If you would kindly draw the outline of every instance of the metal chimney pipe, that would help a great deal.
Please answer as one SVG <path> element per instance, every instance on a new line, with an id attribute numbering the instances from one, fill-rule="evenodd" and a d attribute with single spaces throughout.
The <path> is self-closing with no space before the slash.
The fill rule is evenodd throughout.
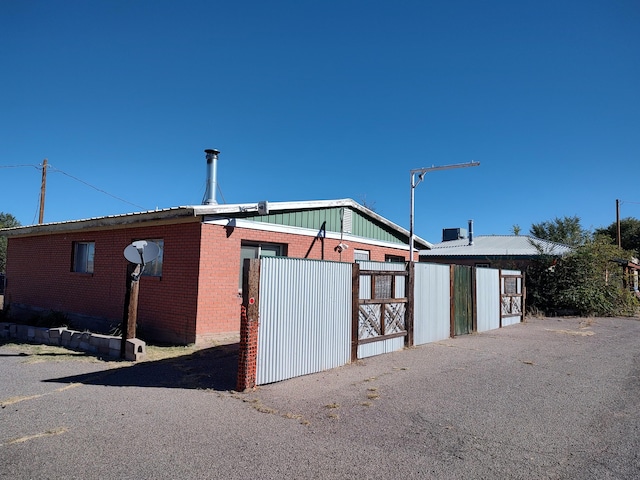
<path id="1" fill-rule="evenodd" d="M 207 169 L 207 179 L 205 196 L 203 204 L 208 205 L 217 205 L 216 197 L 217 181 L 217 163 L 219 151 L 215 149 L 207 149 L 203 151 L 206 153 Z"/>
<path id="2" fill-rule="evenodd" d="M 468 221 L 468 245 L 474 245 L 473 234 L 473 220 L 471 219 L 469 220 Z"/>

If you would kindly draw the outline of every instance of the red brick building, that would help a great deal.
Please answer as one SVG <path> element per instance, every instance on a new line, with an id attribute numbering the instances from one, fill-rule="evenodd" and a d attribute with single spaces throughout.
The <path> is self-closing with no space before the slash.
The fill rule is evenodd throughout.
<path id="1" fill-rule="evenodd" d="M 330 201 L 284 202 L 265 204 L 207 205 L 180 207 L 161 210 L 0 230 L 8 239 L 4 309 L 9 308 L 11 317 L 22 317 L 50 311 L 64 312 L 74 325 L 98 331 L 107 331 L 120 323 L 124 313 L 128 263 L 123 254 L 124 248 L 136 240 L 153 241 L 159 245 L 161 253 L 157 260 L 146 266 L 140 281 L 138 312 L 138 333 L 142 338 L 180 344 L 199 343 L 226 333 L 238 332 L 240 324 L 241 282 L 241 266 L 244 259 L 272 255 L 346 262 L 362 259 L 377 261 L 404 261 L 409 259 L 408 231 L 349 199 Z M 417 249 L 427 248 L 431 245 L 419 238 L 415 240 Z"/>

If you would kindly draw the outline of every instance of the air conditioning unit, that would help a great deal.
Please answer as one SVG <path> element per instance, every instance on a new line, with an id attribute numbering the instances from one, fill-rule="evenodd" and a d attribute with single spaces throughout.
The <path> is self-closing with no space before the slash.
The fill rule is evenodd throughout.
<path id="1" fill-rule="evenodd" d="M 442 232 L 442 242 L 457 240 L 467 238 L 467 230 L 462 228 L 445 228 Z"/>

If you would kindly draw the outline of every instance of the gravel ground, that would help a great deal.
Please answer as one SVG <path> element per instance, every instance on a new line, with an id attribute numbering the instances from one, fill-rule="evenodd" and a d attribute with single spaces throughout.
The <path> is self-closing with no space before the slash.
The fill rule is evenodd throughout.
<path id="1" fill-rule="evenodd" d="M 640 322 L 636 319 L 530 318 L 526 323 L 480 334 L 469 335 L 372 358 L 341 368 L 260 387 L 248 393 L 234 393 L 238 346 L 224 345 L 172 359 L 138 363 L 104 362 L 85 355 L 41 354 L 28 345 L 0 343 L 0 478 L 223 478 L 232 479 L 463 478 L 640 479 Z"/>

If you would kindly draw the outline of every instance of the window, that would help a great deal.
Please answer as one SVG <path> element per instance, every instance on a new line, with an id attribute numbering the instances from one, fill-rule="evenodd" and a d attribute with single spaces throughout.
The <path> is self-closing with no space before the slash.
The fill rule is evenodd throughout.
<path id="1" fill-rule="evenodd" d="M 354 249 L 354 261 L 360 261 L 358 260 L 368 261 L 370 258 L 370 253 L 368 250 L 364 250 Z"/>
<path id="2" fill-rule="evenodd" d="M 285 245 L 279 244 L 255 243 L 245 243 L 243 242 L 241 246 L 240 269 L 239 288 L 242 289 L 244 266 L 244 261 L 247 259 L 254 259 L 264 257 L 286 256 Z"/>
<path id="3" fill-rule="evenodd" d="M 151 243 L 155 243 L 159 248 L 159 253 L 157 258 L 151 262 L 146 264 L 142 275 L 145 276 L 161 277 L 162 275 L 163 259 L 164 243 L 163 239 L 146 239 L 147 242 Z"/>
<path id="4" fill-rule="evenodd" d="M 73 250 L 72 271 L 80 273 L 93 273 L 94 269 L 95 242 L 73 242 Z"/>
<path id="5" fill-rule="evenodd" d="M 385 256 L 385 262 L 396 262 L 396 263 L 400 262 L 404 263 L 406 261 L 404 257 L 395 255 L 391 255 L 387 254 Z"/>

